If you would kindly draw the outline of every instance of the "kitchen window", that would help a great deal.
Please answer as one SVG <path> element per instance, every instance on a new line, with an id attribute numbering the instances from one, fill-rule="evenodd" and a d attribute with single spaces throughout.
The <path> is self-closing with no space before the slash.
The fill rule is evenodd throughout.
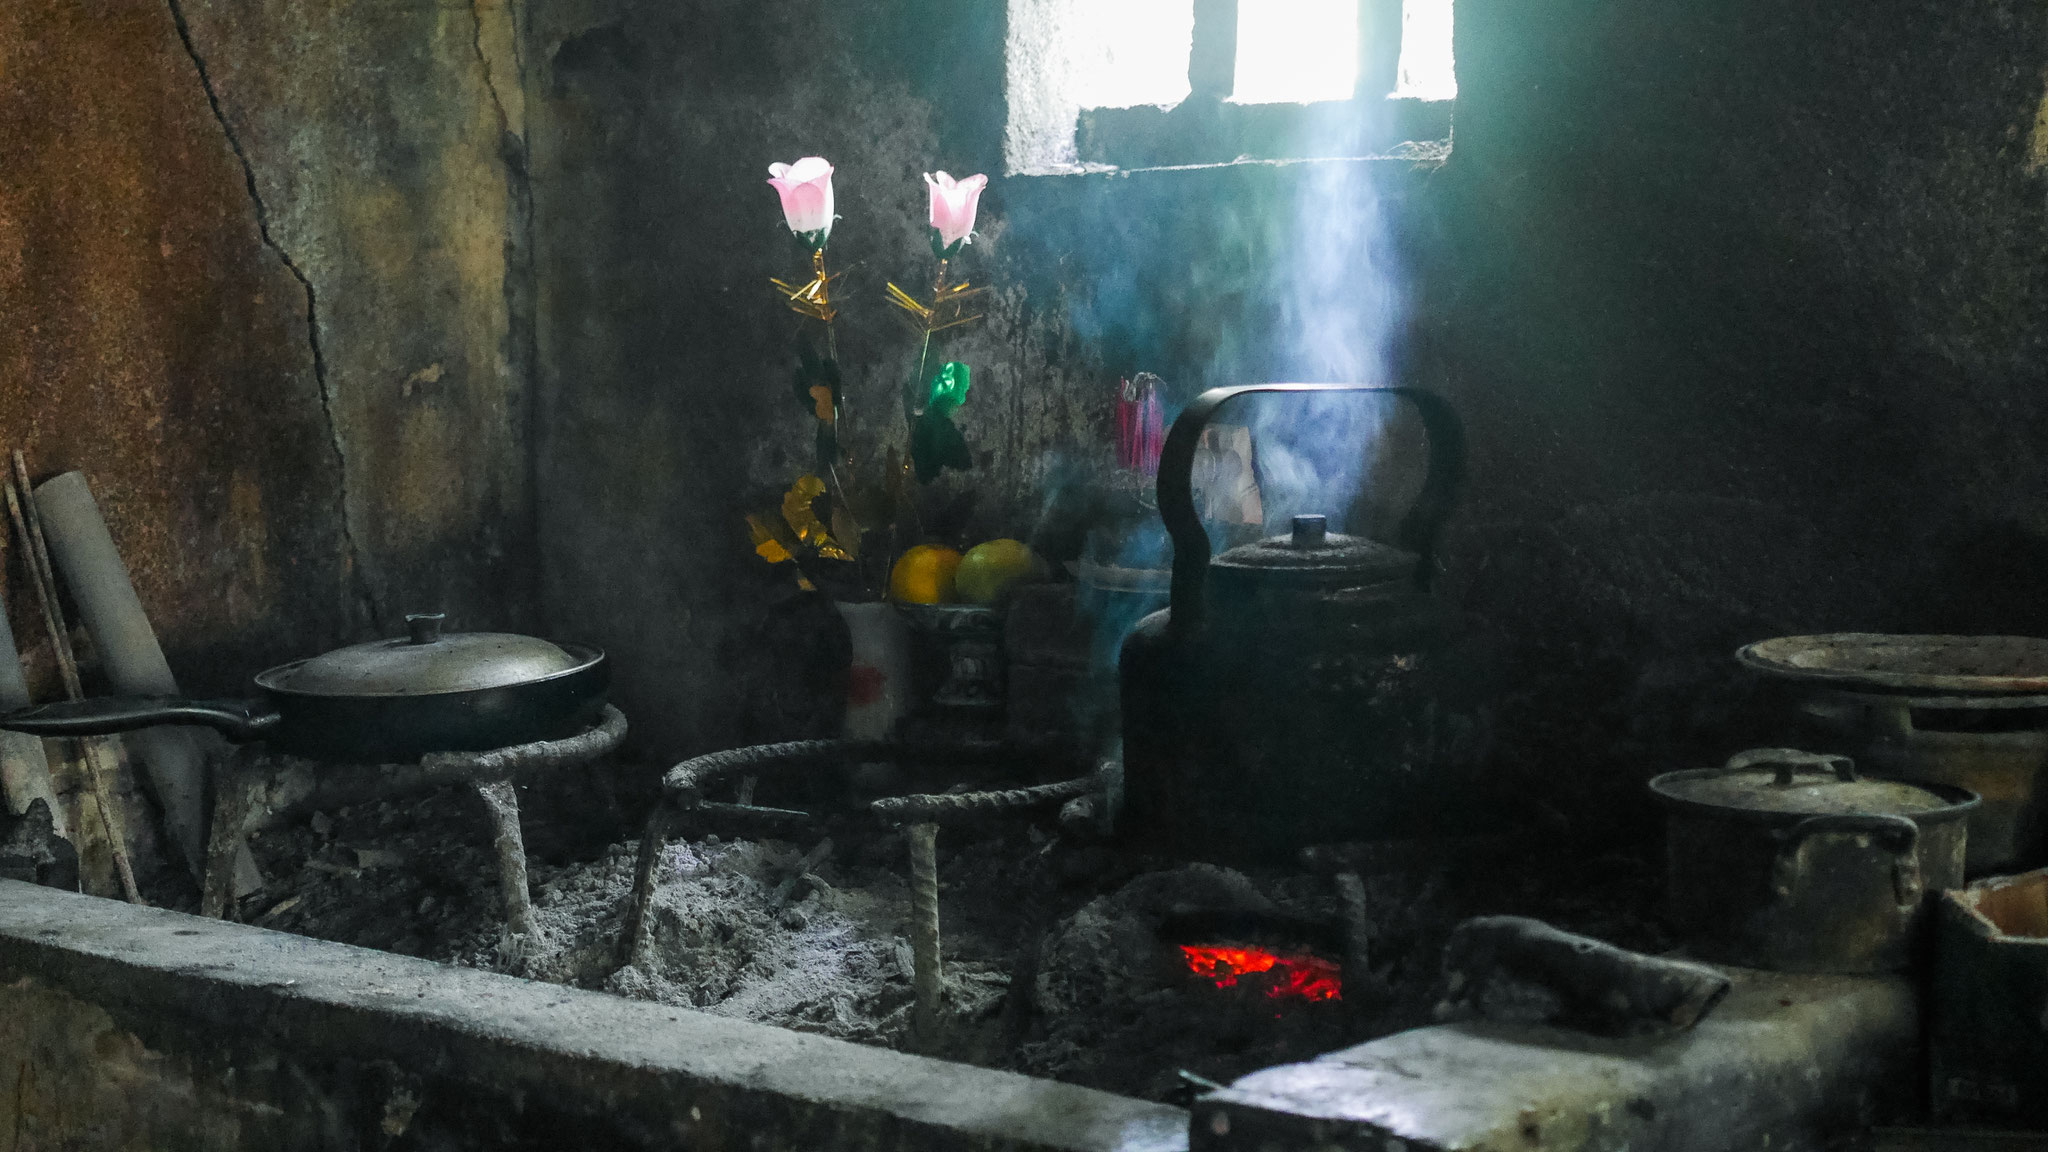
<path id="1" fill-rule="evenodd" d="M 1319 158 L 1440 155 L 1447 149 L 1454 84 L 1451 0 L 1010 0 L 1007 54 L 1009 109 L 1005 156 L 1012 173 L 1032 174 Z"/>

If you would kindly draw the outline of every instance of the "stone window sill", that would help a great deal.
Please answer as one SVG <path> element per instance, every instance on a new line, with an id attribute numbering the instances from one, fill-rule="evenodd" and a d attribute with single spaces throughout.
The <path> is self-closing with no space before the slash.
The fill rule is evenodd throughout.
<path id="1" fill-rule="evenodd" d="M 1076 123 L 1075 164 L 1018 174 L 1047 175 L 1207 168 L 1233 164 L 1280 164 L 1316 160 L 1385 160 L 1435 166 L 1449 155 L 1452 118 L 1451 102 L 1395 99 L 1298 104 L 1237 104 L 1196 96 L 1174 107 L 1099 108 L 1082 110 Z"/>

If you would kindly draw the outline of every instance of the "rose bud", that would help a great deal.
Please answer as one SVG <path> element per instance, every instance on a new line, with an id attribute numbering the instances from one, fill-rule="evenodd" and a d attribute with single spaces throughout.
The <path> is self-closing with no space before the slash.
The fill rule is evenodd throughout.
<path id="1" fill-rule="evenodd" d="M 930 193 L 930 220 L 933 252 L 941 259 L 951 258 L 962 244 L 969 242 L 975 221 L 979 197 L 987 182 L 986 175 L 977 174 L 957 182 L 944 171 L 924 174 Z"/>
<path id="2" fill-rule="evenodd" d="M 823 248 L 835 218 L 832 184 L 833 166 L 822 157 L 805 157 L 792 164 L 774 164 L 770 166 L 771 177 L 768 181 L 778 192 L 789 229 L 812 248 Z"/>

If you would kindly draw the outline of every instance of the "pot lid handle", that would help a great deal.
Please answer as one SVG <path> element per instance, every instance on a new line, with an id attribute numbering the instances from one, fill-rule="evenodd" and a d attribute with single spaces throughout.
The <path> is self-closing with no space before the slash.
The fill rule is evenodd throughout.
<path id="1" fill-rule="evenodd" d="M 1433 570 L 1436 541 L 1452 509 L 1465 475 L 1466 455 L 1463 426 L 1451 404 L 1433 392 L 1401 386 L 1350 384 L 1271 383 L 1210 389 L 1197 396 L 1176 418 L 1164 442 L 1158 471 L 1157 505 L 1173 545 L 1170 627 L 1179 635 L 1192 635 L 1205 621 L 1205 581 L 1213 548 L 1194 505 L 1192 476 L 1195 453 L 1204 428 L 1226 402 L 1247 393 L 1287 393 L 1376 392 L 1406 399 L 1419 410 L 1430 456 L 1422 488 L 1399 526 L 1397 545 L 1418 556 L 1414 580 L 1425 590 Z"/>
<path id="2" fill-rule="evenodd" d="M 1790 748 L 1758 748 L 1736 753 L 1727 760 L 1725 768 L 1735 770 L 1764 765 L 1772 766 L 1775 770 L 1773 783 L 1778 786 L 1791 786 L 1796 769 L 1808 767 L 1830 770 L 1841 782 L 1857 782 L 1859 776 L 1852 759 L 1840 754 L 1812 753 Z"/>
<path id="3" fill-rule="evenodd" d="M 423 614 L 409 614 L 405 617 L 408 633 L 408 643 L 415 645 L 431 644 L 440 639 L 441 627 L 446 617 L 446 613 L 425 613 Z"/>

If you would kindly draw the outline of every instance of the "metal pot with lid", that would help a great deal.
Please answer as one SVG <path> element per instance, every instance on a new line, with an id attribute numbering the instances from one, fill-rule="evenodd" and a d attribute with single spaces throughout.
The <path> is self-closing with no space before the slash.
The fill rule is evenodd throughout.
<path id="1" fill-rule="evenodd" d="M 286 753 L 330 761 L 403 762 L 437 751 L 475 751 L 565 737 L 594 724 L 603 706 L 610 670 L 602 650 L 507 633 L 442 633 L 443 614 L 409 615 L 407 636 L 355 645 L 271 668 L 253 677 L 261 698 L 202 701 L 167 697 L 103 697 L 45 705 L 0 716 L 0 728 L 48 736 L 98 735 L 168 724 L 205 725 L 236 741 L 262 740 Z"/>
<path id="2" fill-rule="evenodd" d="M 1438 705 L 1457 690 L 1435 661 L 1446 631 L 1444 615 L 1430 591 L 1435 546 L 1464 474 L 1463 434 L 1454 410 L 1439 396 L 1409 388 L 1356 385 L 1270 384 L 1208 390 L 1177 417 L 1161 454 L 1158 507 L 1174 548 L 1170 607 L 1145 618 L 1124 642 L 1120 660 L 1127 827 L 1183 856 L 1233 861 L 1290 860 L 1306 844 L 1426 833 L 1428 820 L 1462 807 L 1442 763 L 1460 742 L 1445 729 L 1458 723 L 1453 709 Z M 1193 494 L 1194 455 L 1206 424 L 1226 403 L 1249 393 L 1381 392 L 1418 410 L 1430 453 L 1422 488 L 1391 543 L 1331 532 L 1324 516 L 1296 516 L 1289 531 L 1213 555 Z"/>
<path id="3" fill-rule="evenodd" d="M 1766 747 L 1736 754 L 1721 768 L 1672 772 L 1654 778 L 1648 786 L 1667 811 L 1667 898 L 1670 917 L 1696 955 L 1712 960 L 1780 971 L 1851 973 L 1891 971 L 1911 965 L 1925 923 L 1926 893 L 1962 884 L 1968 815 L 1980 800 L 1962 788 L 1861 778 L 1848 757 Z"/>

